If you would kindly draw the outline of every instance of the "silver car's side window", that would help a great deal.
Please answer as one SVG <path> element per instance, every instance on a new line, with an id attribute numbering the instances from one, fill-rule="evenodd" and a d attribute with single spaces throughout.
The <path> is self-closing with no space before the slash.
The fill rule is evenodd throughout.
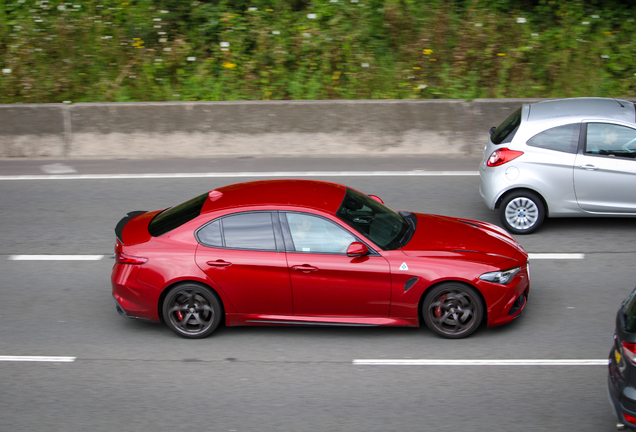
<path id="1" fill-rule="evenodd" d="M 557 151 L 572 153 L 576 153 L 578 146 L 580 128 L 580 124 L 576 123 L 557 127 L 549 129 L 538 134 L 528 140 L 527 145 Z"/>
<path id="2" fill-rule="evenodd" d="M 586 154 L 616 157 L 622 157 L 636 159 L 636 130 L 625 126 L 606 123 L 588 123 L 587 127 L 586 148 L 585 150 Z"/>

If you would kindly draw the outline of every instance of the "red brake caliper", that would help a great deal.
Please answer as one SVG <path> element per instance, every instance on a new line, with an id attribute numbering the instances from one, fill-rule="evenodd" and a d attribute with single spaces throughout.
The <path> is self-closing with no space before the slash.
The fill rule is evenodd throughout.
<path id="1" fill-rule="evenodd" d="M 182 322 L 184 317 L 181 311 L 179 310 L 176 311 L 178 319 Z M 178 303 L 175 303 L 175 305 L 178 305 Z"/>
<path id="2" fill-rule="evenodd" d="M 436 306 L 435 309 L 434 313 L 437 318 L 440 318 L 442 314 L 441 310 L 442 310 L 441 306 Z M 446 294 L 442 294 L 438 299 L 439 303 L 443 303 L 444 302 L 446 298 Z"/>

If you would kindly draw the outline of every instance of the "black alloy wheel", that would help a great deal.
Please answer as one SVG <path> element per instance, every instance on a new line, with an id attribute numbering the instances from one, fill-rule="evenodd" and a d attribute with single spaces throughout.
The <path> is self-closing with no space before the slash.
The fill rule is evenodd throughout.
<path id="1" fill-rule="evenodd" d="M 182 283 L 171 289 L 163 303 L 163 315 L 166 323 L 173 332 L 185 338 L 204 338 L 211 334 L 219 325 L 223 314 L 220 300 L 211 290 L 204 286 L 194 283 Z"/>
<path id="2" fill-rule="evenodd" d="M 423 319 L 430 330 L 442 337 L 456 339 L 467 337 L 478 329 L 483 319 L 483 307 L 481 297 L 474 288 L 457 282 L 447 282 L 432 288 L 427 294 L 423 304 L 422 311 Z"/>

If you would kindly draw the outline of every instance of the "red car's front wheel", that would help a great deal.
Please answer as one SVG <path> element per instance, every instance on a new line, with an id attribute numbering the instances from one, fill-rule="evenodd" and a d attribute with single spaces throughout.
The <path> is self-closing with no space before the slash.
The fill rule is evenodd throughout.
<path id="1" fill-rule="evenodd" d="M 474 288 L 460 283 L 448 282 L 432 288 L 428 293 L 424 301 L 422 309 L 423 319 L 430 330 L 445 338 L 462 338 L 468 336 L 477 330 L 483 319 L 483 307 L 481 298 Z"/>

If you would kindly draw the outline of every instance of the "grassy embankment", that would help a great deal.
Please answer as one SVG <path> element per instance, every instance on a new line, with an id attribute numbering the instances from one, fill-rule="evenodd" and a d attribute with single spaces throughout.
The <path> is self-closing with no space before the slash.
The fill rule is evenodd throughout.
<path id="1" fill-rule="evenodd" d="M 625 1 L 566 1 L 530 0 L 524 4 L 510 0 L 224 0 L 202 2 L 178 0 L 80 1 L 0 0 L 0 103 L 146 101 L 324 99 L 403 99 L 511 97 L 636 96 L 636 7 Z"/>

